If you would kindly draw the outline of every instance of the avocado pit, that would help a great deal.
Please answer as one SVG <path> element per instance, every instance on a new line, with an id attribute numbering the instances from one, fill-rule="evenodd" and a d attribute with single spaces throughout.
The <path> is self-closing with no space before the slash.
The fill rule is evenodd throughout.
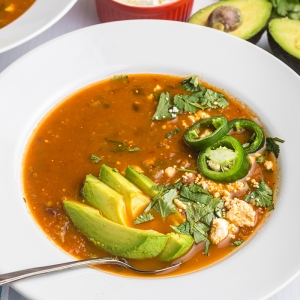
<path id="1" fill-rule="evenodd" d="M 231 5 L 223 5 L 225 6 L 220 6 L 213 10 L 210 14 L 207 21 L 207 26 L 218 30 L 226 32 L 230 32 L 236 30 L 242 23 L 242 16 L 241 11 L 237 8 Z"/>

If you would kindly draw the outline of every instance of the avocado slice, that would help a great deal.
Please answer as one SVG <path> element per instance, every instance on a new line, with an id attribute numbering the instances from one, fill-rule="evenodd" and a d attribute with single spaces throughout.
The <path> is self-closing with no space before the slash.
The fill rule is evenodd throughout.
<path id="1" fill-rule="evenodd" d="M 179 234 L 172 232 L 173 233 L 168 233 L 169 238 L 165 247 L 159 256 L 160 260 L 165 261 L 171 261 L 176 259 L 182 256 L 188 252 L 191 248 L 194 243 L 194 240 L 192 236 L 184 234 Z"/>
<path id="2" fill-rule="evenodd" d="M 300 76 L 300 21 L 287 18 L 278 18 L 270 21 L 268 27 L 268 39 L 270 47 L 274 55 L 285 63 L 291 68 Z"/>
<path id="3" fill-rule="evenodd" d="M 157 191 L 153 189 L 152 188 L 152 187 L 156 187 L 156 185 L 151 179 L 134 169 L 133 167 L 129 166 L 128 166 L 125 171 L 125 178 L 126 178 L 140 189 L 147 195 L 151 197 L 154 197 L 157 193 Z"/>
<path id="4" fill-rule="evenodd" d="M 133 219 L 136 219 L 137 216 L 142 213 L 143 210 L 149 205 L 150 201 L 149 197 L 144 194 L 141 190 L 128 180 L 115 169 L 111 168 L 104 164 L 101 167 L 99 176 L 100 180 L 109 186 L 117 192 L 123 195 L 126 207 L 128 213 L 132 215 Z"/>
<path id="5" fill-rule="evenodd" d="M 147 195 L 152 198 L 156 195 L 157 195 L 158 191 L 151 188 L 158 186 L 149 178 L 136 170 L 132 167 L 128 166 L 125 171 L 125 177 L 144 192 Z M 173 223 L 177 226 L 180 224 L 184 223 L 186 221 L 184 216 L 178 211 L 172 213 L 171 216 Z"/>
<path id="6" fill-rule="evenodd" d="M 217 8 L 223 6 L 232 6 L 236 8 L 240 11 L 241 15 L 241 23 L 239 27 L 232 31 L 228 32 L 228 33 L 253 43 L 257 43 L 261 37 L 266 27 L 271 14 L 272 9 L 272 5 L 270 1 L 266 0 L 223 0 L 211 5 L 204 8 L 192 15 L 188 22 L 194 24 L 205 26 L 208 26 L 208 20 L 212 12 Z"/>
<path id="7" fill-rule="evenodd" d="M 165 246 L 169 237 L 168 236 L 153 230 L 140 230 L 118 224 L 107 219 L 101 215 L 97 209 L 76 201 L 70 200 L 63 201 L 64 208 L 74 224 L 82 233 L 86 237 L 99 248 L 113 255 L 128 258 L 140 259 L 151 258 L 158 256 Z"/>
<path id="8" fill-rule="evenodd" d="M 123 196 L 102 182 L 97 178 L 89 173 L 86 177 L 82 191 L 82 194 L 88 204 L 100 210 L 106 218 L 110 219 L 110 220 L 123 225 L 126 225 L 126 208 Z"/>

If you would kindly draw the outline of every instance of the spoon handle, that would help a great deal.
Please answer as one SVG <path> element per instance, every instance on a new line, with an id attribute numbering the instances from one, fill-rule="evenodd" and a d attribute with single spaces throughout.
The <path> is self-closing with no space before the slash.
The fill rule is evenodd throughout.
<path id="1" fill-rule="evenodd" d="M 0 286 L 6 284 L 22 279 L 34 276 L 62 270 L 86 266 L 94 264 L 119 264 L 123 265 L 122 261 L 112 258 L 99 258 L 95 259 L 90 259 L 75 261 L 64 263 L 48 266 L 32 268 L 14 272 L 4 274 L 0 275 Z"/>

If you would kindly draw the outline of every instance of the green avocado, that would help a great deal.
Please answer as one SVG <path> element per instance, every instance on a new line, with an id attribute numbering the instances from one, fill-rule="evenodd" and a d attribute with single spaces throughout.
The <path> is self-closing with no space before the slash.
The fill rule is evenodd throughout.
<path id="1" fill-rule="evenodd" d="M 81 232 L 86 237 L 99 248 L 113 255 L 128 258 L 141 259 L 152 258 L 158 256 L 165 246 L 169 237 L 154 230 L 140 230 L 118 224 L 107 219 L 101 215 L 98 210 L 94 208 L 76 201 L 68 200 L 63 201 L 64 208 L 74 224 Z"/>
<path id="2" fill-rule="evenodd" d="M 159 256 L 160 260 L 165 261 L 171 261 L 176 259 L 182 256 L 188 252 L 191 248 L 194 243 L 194 240 L 192 236 L 184 234 L 178 234 L 173 232 L 166 235 L 170 237 L 169 238 L 165 247 Z"/>
<path id="3" fill-rule="evenodd" d="M 150 201 L 149 197 L 144 194 L 141 190 L 128 180 L 121 174 L 115 169 L 109 167 L 104 164 L 101 167 L 99 176 L 100 180 L 109 186 L 117 192 L 123 195 L 126 207 L 128 213 L 132 215 L 133 219 L 136 219 L 137 216 L 141 214 L 144 209 L 149 205 Z"/>
<path id="4" fill-rule="evenodd" d="M 300 75 L 300 21 L 287 18 L 278 18 L 270 21 L 268 27 L 268 39 L 270 47 L 274 55 L 285 63 L 297 73 Z"/>
<path id="5" fill-rule="evenodd" d="M 110 220 L 123 225 L 126 225 L 126 209 L 124 199 L 122 195 L 118 193 L 107 185 L 100 181 L 99 179 L 92 175 L 87 175 L 84 184 L 82 191 L 82 194 L 88 204 L 100 210 L 106 218 L 110 219 Z"/>
<path id="6" fill-rule="evenodd" d="M 152 188 L 152 187 L 156 187 L 156 185 L 151 179 L 134 169 L 133 167 L 129 166 L 128 166 L 125 171 L 125 178 L 126 178 L 140 189 L 147 195 L 151 197 L 154 197 L 157 193 L 157 191 L 153 189 Z"/>
<path id="7" fill-rule="evenodd" d="M 238 11 L 238 13 L 235 20 L 230 19 L 230 22 L 236 23 L 234 24 L 238 26 L 232 26 L 232 31 L 228 31 L 228 33 L 253 43 L 257 43 L 261 37 L 266 27 L 271 14 L 272 9 L 272 5 L 270 1 L 266 0 L 223 0 L 202 9 L 197 12 L 189 19 L 189 23 L 195 24 L 199 25 L 212 27 L 220 29 L 218 26 L 213 26 L 207 22 L 211 17 L 214 10 L 220 7 L 232 7 Z M 215 18 L 216 21 L 218 18 Z"/>

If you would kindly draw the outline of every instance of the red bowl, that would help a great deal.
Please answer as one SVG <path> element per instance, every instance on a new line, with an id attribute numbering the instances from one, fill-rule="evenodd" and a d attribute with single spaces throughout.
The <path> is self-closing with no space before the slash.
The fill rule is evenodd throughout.
<path id="1" fill-rule="evenodd" d="M 160 5 L 152 6 L 140 6 L 128 5 L 112 0 L 95 0 L 97 9 L 98 16 L 101 23 L 114 21 L 136 19 L 159 19 L 180 21 L 184 22 L 188 20 L 191 14 L 192 9 L 194 0 L 179 0 L 169 3 Z"/>

